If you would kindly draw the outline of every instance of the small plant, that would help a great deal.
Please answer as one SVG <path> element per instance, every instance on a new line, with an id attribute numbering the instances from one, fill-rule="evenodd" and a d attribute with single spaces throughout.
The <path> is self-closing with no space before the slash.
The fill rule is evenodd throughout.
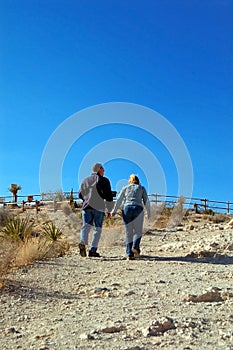
<path id="1" fill-rule="evenodd" d="M 0 226 L 5 226 L 6 224 L 12 216 L 10 212 L 6 209 L 2 208 L 0 210 Z"/>
<path id="2" fill-rule="evenodd" d="M 71 207 L 72 206 L 67 203 L 63 203 L 61 206 L 61 208 L 64 214 L 67 216 L 71 215 L 73 212 Z"/>
<path id="3" fill-rule="evenodd" d="M 18 249 L 19 245 L 20 242 L 16 240 L 12 240 L 2 237 L 0 237 L 0 290 L 4 285 L 5 279 L 11 268 L 13 262 L 17 254 Z"/>
<path id="4" fill-rule="evenodd" d="M 157 222 L 162 213 L 165 211 L 165 207 L 166 207 L 165 203 L 157 204 L 152 203 L 151 206 L 151 222 Z"/>
<path id="5" fill-rule="evenodd" d="M 211 221 L 215 223 L 222 223 L 228 220 L 228 218 L 226 214 L 220 213 L 218 213 L 212 216 L 211 217 Z"/>
<path id="6" fill-rule="evenodd" d="M 3 231 L 3 235 L 4 235 L 8 237 L 16 239 L 20 239 L 21 241 L 25 241 L 29 239 L 31 236 L 32 232 L 33 222 L 30 222 L 28 218 L 12 217 L 7 221 L 5 228 L 4 226 Z"/>
<path id="7" fill-rule="evenodd" d="M 44 246 L 46 246 L 46 250 L 43 251 L 45 251 L 44 258 L 48 258 L 59 257 L 63 256 L 68 251 L 70 247 L 69 243 L 64 240 L 59 239 L 63 233 L 61 229 L 56 227 L 54 223 L 50 222 L 45 225 L 43 229 L 43 233 L 42 234 L 45 239 Z"/>
<path id="8" fill-rule="evenodd" d="M 53 223 L 48 223 L 44 226 L 43 231 L 43 235 L 50 240 L 54 242 L 58 240 L 61 236 L 62 235 L 62 231 L 61 229 L 56 227 L 56 225 L 52 222 Z"/>
<path id="9" fill-rule="evenodd" d="M 185 213 L 184 207 L 185 201 L 184 197 L 179 197 L 177 202 L 175 206 L 173 207 L 170 218 L 169 217 L 168 227 L 172 228 L 177 226 L 180 225 L 181 222 Z"/>
<path id="10" fill-rule="evenodd" d="M 211 209 L 207 209 L 203 210 L 202 214 L 210 215 L 214 215 L 215 214 L 213 210 Z"/>

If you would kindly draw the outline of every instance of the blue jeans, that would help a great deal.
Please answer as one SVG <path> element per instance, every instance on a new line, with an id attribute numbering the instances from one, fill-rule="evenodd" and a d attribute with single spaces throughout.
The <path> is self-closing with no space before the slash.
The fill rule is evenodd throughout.
<path id="1" fill-rule="evenodd" d="M 90 209 L 83 210 L 82 213 L 83 225 L 81 229 L 80 238 L 80 242 L 86 245 L 88 245 L 88 239 L 91 228 L 93 228 L 94 227 L 91 245 L 89 250 L 93 252 L 97 252 L 98 245 L 100 238 L 101 235 L 103 222 L 105 214 L 104 212 L 96 210 L 97 209 L 88 208 Z"/>
<path id="2" fill-rule="evenodd" d="M 134 254 L 131 249 L 135 248 L 140 251 L 140 244 L 142 235 L 143 227 L 144 214 L 142 206 L 133 205 L 129 205 L 125 207 L 124 208 L 122 212 L 123 221 L 125 226 L 126 232 L 126 252 L 127 256 L 133 257 L 135 255 Z"/>

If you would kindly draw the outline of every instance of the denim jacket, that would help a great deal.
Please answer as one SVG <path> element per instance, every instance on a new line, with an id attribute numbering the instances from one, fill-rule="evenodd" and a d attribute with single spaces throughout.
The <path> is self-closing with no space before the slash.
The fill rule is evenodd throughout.
<path id="1" fill-rule="evenodd" d="M 147 212 L 148 217 L 150 217 L 150 203 L 145 187 L 139 184 L 130 184 L 124 187 L 123 187 L 120 193 L 116 202 L 112 213 L 115 214 L 122 204 L 123 207 L 130 205 L 134 205 L 141 206 L 143 207 L 143 203 L 145 205 Z"/>

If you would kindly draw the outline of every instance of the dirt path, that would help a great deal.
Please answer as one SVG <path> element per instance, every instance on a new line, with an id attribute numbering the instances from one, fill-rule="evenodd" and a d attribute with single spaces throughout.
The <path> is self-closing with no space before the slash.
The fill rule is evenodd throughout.
<path id="1" fill-rule="evenodd" d="M 142 259 L 135 261 L 126 261 L 124 253 L 124 236 L 118 238 L 118 243 L 106 248 L 104 246 L 109 239 L 109 230 L 104 231 L 100 250 L 103 258 L 81 258 L 75 246 L 67 256 L 37 263 L 32 266 L 26 266 L 12 273 L 9 277 L 8 285 L 1 291 L 0 342 L 2 349 L 32 349 L 39 350 L 51 349 L 147 350 L 159 348 L 170 349 L 194 350 L 233 349 L 233 279 L 232 230 L 215 229 L 206 229 L 168 232 L 164 230 L 148 230 L 142 241 Z"/>

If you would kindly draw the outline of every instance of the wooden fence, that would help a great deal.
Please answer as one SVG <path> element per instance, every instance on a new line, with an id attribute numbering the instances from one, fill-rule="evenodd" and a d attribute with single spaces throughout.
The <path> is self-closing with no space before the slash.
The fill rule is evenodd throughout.
<path id="1" fill-rule="evenodd" d="M 54 208 L 60 203 L 65 201 L 74 203 L 80 206 L 81 202 L 78 196 L 78 192 L 72 192 L 72 199 L 70 192 L 62 192 L 60 193 L 56 192 L 52 193 L 53 192 L 36 195 L 18 195 L 18 200 L 16 204 L 12 200 L 12 196 L 0 197 L 0 207 L 9 207 L 13 208 L 18 207 L 22 207 L 23 209 L 30 208 L 34 208 L 38 211 L 41 206 L 46 205 L 53 204 Z M 229 214 L 233 214 L 233 202 L 227 201 L 219 201 L 200 198 L 177 196 L 166 195 L 158 194 L 149 194 L 150 202 L 156 205 L 164 203 L 168 206 L 172 207 L 178 202 L 181 197 L 184 202 L 184 207 L 188 209 L 192 209 L 197 212 L 205 211 L 220 212 Z M 117 192 L 113 192 L 115 198 L 116 198 Z"/>
<path id="2" fill-rule="evenodd" d="M 170 206 L 174 206 L 179 200 L 181 197 L 184 201 L 184 207 L 193 209 L 197 212 L 202 211 L 225 212 L 225 213 L 229 214 L 233 213 L 233 202 L 227 201 L 226 202 L 222 201 L 211 200 L 204 198 L 184 197 L 155 194 L 151 194 L 150 196 L 149 194 L 150 200 L 151 202 L 157 204 L 162 203 L 166 203 L 166 205 Z"/>

